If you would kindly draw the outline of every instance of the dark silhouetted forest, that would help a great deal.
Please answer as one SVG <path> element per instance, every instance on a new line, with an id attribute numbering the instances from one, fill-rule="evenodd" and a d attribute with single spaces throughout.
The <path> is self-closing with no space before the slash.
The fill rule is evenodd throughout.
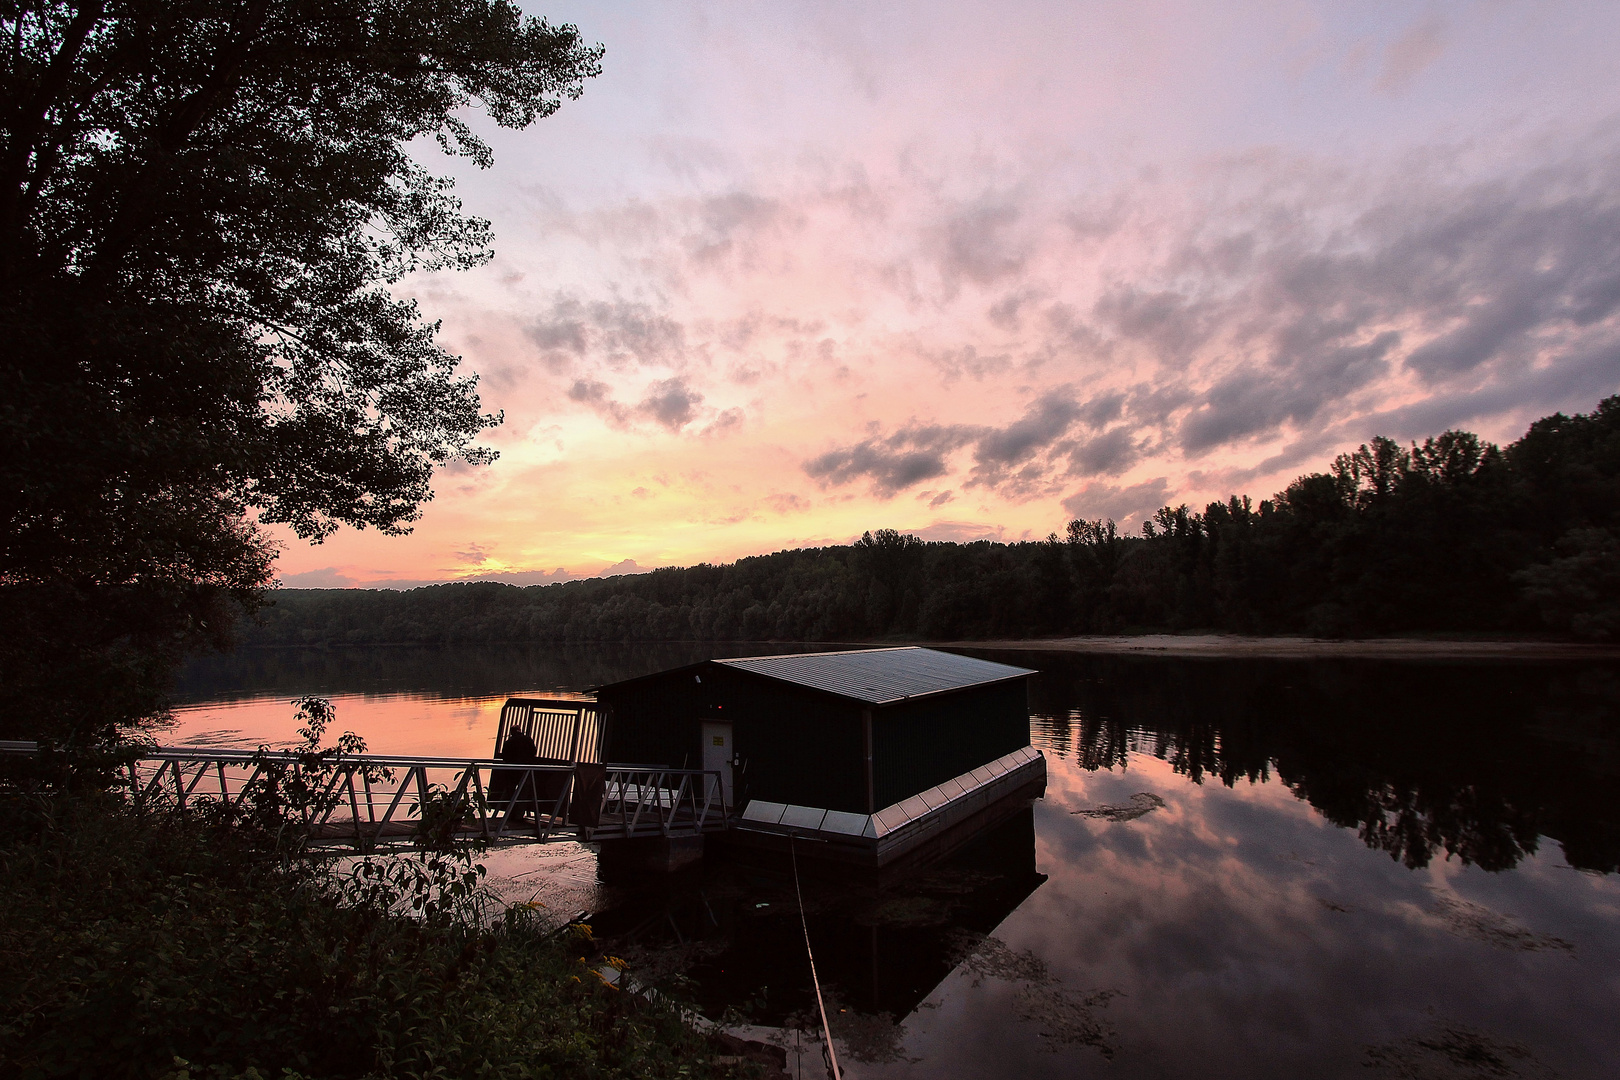
<path id="1" fill-rule="evenodd" d="M 930 543 L 889 529 L 868 533 L 853 545 L 777 552 L 734 562 L 524 588 L 494 583 L 456 583 L 406 591 L 283 590 L 244 639 L 250 644 L 285 645 L 525 641 L 1001 639 L 1082 633 L 1209 630 L 1342 636 L 1432 632 L 1558 633 L 1602 641 L 1620 631 L 1620 398 L 1616 395 L 1588 414 L 1546 416 L 1506 448 L 1456 430 L 1407 446 L 1379 437 L 1258 504 L 1242 495 L 1203 508 L 1163 507 L 1134 535 L 1123 535 L 1111 520 L 1076 520 L 1041 542 Z"/>

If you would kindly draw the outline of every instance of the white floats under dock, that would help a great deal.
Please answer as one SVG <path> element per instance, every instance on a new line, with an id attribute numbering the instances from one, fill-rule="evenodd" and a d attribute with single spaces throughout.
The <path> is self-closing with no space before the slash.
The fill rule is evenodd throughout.
<path id="1" fill-rule="evenodd" d="M 1011 795 L 1036 784 L 1044 784 L 1046 769 L 1044 756 L 1032 746 L 1026 746 L 870 815 L 757 800 L 750 801 L 729 833 L 730 841 L 748 843 L 751 837 L 768 847 L 778 847 L 787 835 L 827 844 L 825 849 L 804 852 L 881 867 L 987 812 Z"/>

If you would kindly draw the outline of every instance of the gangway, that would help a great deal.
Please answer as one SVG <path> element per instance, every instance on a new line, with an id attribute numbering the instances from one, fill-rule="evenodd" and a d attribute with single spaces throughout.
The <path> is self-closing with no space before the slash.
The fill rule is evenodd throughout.
<path id="1" fill-rule="evenodd" d="M 207 798 L 229 807 L 273 785 L 295 784 L 308 795 L 296 810 L 313 841 L 368 850 L 384 843 L 412 840 L 431 827 L 458 838 L 495 842 L 570 839 L 601 841 L 647 837 L 688 837 L 726 830 L 730 816 L 718 772 L 620 764 L 516 764 L 499 760 L 366 754 L 318 755 L 295 751 L 255 751 L 177 746 L 156 748 L 128 765 L 129 786 L 137 801 L 168 797 L 181 806 Z"/>

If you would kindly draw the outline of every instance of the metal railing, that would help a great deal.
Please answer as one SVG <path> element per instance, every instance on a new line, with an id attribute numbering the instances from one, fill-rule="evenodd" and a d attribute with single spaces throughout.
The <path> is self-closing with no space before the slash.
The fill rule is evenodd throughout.
<path id="1" fill-rule="evenodd" d="M 683 836 L 723 830 L 728 826 L 729 808 L 722 802 L 720 773 L 639 766 L 512 764 L 495 760 L 368 755 L 320 757 L 289 751 L 260 751 L 162 747 L 129 765 L 130 788 L 136 799 L 171 798 L 180 806 L 205 798 L 229 806 L 272 790 L 302 792 L 293 811 L 315 843 L 351 844 L 364 851 L 386 843 L 412 840 L 433 829 L 458 838 L 499 841 L 564 839 L 605 840 L 649 836 Z"/>
<path id="2" fill-rule="evenodd" d="M 725 828 L 729 814 L 722 798 L 721 774 L 717 771 L 673 770 L 654 767 L 637 767 L 628 769 L 608 769 L 605 774 L 597 835 L 674 835 L 705 832 Z"/>
<path id="3" fill-rule="evenodd" d="M 520 732 L 530 740 L 538 759 L 572 763 L 601 763 L 604 731 L 603 716 L 596 702 L 586 700 L 514 697 L 506 701 L 501 711 L 493 753 L 504 760 L 503 748 L 510 735 Z"/>

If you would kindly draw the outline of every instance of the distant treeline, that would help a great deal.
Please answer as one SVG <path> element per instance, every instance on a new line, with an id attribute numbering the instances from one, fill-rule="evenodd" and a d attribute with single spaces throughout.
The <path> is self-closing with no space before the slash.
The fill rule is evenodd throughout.
<path id="1" fill-rule="evenodd" d="M 1589 415 L 1544 417 L 1504 449 L 1455 430 L 1407 447 L 1379 437 L 1255 506 L 1247 496 L 1209 504 L 1201 513 L 1184 506 L 1160 508 L 1135 537 L 1121 534 L 1112 521 L 1076 520 L 1042 542 L 928 542 L 889 529 L 869 533 L 852 545 L 794 550 L 711 565 L 523 588 L 495 583 L 457 583 L 407 591 L 281 590 L 257 627 L 244 628 L 246 643 L 284 645 L 520 641 L 997 639 L 1063 634 L 1202 629 L 1339 636 L 1434 631 L 1525 632 L 1550 629 L 1596 640 L 1620 634 L 1620 396 L 1607 398 Z"/>

